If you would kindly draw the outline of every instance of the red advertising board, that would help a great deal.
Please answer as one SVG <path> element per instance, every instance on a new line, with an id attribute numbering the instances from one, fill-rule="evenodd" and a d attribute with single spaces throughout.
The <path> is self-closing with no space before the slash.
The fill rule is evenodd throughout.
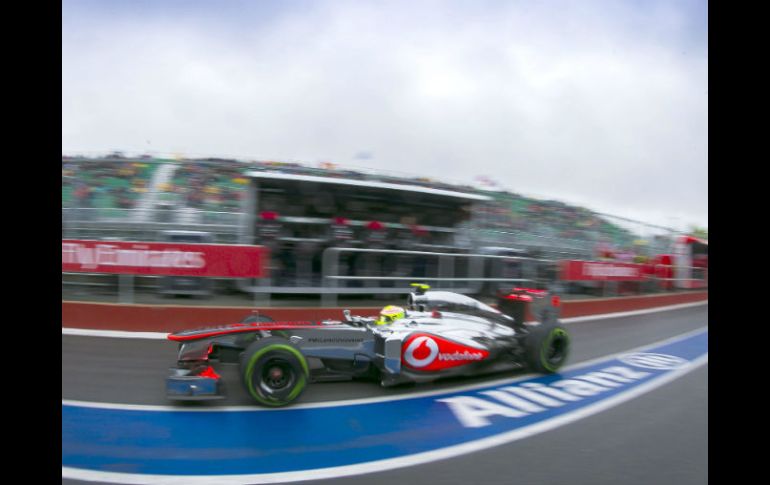
<path id="1" fill-rule="evenodd" d="M 566 281 L 643 281 L 646 279 L 644 270 L 644 265 L 631 263 L 567 260 L 562 262 L 562 279 Z"/>
<path id="2" fill-rule="evenodd" d="M 268 253 L 266 248 L 261 246 L 208 244 L 100 241 L 90 240 L 62 240 L 62 272 L 81 272 L 144 275 L 175 276 L 225 277 L 236 278 L 261 277 L 267 276 Z"/>

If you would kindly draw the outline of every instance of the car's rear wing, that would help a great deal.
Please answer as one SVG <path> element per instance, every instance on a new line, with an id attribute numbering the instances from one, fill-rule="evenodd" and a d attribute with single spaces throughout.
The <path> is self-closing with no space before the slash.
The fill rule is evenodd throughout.
<path id="1" fill-rule="evenodd" d="M 527 308 L 534 318 L 541 322 L 549 322 L 558 319 L 561 307 L 561 301 L 559 296 L 551 293 L 547 290 L 515 287 L 508 291 L 502 292 L 498 294 L 497 304 L 500 311 L 514 318 L 517 324 L 523 324 L 527 316 Z"/>

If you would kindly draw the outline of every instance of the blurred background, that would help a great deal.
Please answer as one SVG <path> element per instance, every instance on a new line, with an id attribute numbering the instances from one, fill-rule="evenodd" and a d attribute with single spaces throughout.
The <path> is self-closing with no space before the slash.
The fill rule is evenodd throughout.
<path id="1" fill-rule="evenodd" d="M 409 412 L 399 399 L 374 421 L 397 425 L 381 434 L 349 439 L 372 428 L 341 410 L 338 427 L 321 408 L 300 410 L 301 418 L 276 424 L 285 446 L 268 439 L 247 418 L 265 413 L 149 413 L 162 420 L 156 425 L 135 408 L 106 421 L 103 405 L 169 405 L 162 385 L 177 352 L 164 333 L 181 328 L 237 321 L 256 309 L 281 320 L 341 318 L 341 307 L 375 312 L 402 299 L 415 281 L 493 302 L 496 293 L 519 287 L 547 289 L 566 299 L 580 317 L 667 305 L 665 312 L 601 317 L 570 326 L 574 344 L 570 366 L 611 357 L 686 333 L 698 332 L 701 346 L 708 338 L 708 214 L 708 2 L 704 0 L 376 0 L 162 0 L 62 0 L 62 465 L 80 468 L 87 480 L 110 479 L 112 472 L 135 473 L 131 481 L 157 481 L 161 475 L 141 476 L 148 470 L 187 474 L 186 459 L 210 473 L 246 473 L 227 460 L 229 429 L 250 441 L 231 450 L 263 472 L 286 463 L 310 471 L 304 451 L 326 451 L 304 439 L 309 421 L 334 425 L 344 439 L 329 448 L 335 466 L 346 460 L 379 460 L 389 452 L 415 453 L 414 436 L 432 439 L 436 428 L 453 435 L 454 418 L 426 430 L 424 416 L 442 416 L 437 401 Z M 366 474 L 367 483 L 422 483 L 427 475 L 441 483 L 594 483 L 706 483 L 708 476 L 708 365 L 700 366 L 622 405 L 540 435 L 424 465 Z M 310 385 L 304 402 L 336 405 L 339 399 L 384 398 L 425 390 L 453 392 L 469 381 L 451 381 L 423 387 L 384 390 L 377 382 Z M 238 393 L 240 373 L 228 370 L 232 394 L 223 407 L 253 402 L 246 393 Z M 189 423 L 190 447 L 176 448 L 173 423 Z M 357 446 L 377 446 L 377 456 L 361 455 Z M 474 430 L 462 429 L 457 438 L 480 439 Z M 350 476 L 334 483 L 359 483 L 363 477 Z M 164 448 L 147 447 L 154 436 Z M 161 468 L 141 465 L 148 458 Z"/>
<path id="2" fill-rule="evenodd" d="M 170 0 L 164 2 L 67 0 L 62 3 L 62 238 L 79 240 L 207 243 L 262 246 L 270 250 L 269 277 L 247 279 L 181 278 L 64 272 L 63 297 L 70 299 L 89 297 L 130 300 L 161 295 L 233 298 L 232 302 L 300 295 L 313 298 L 398 293 L 417 277 L 437 287 L 483 295 L 510 284 L 553 285 L 567 295 L 604 295 L 690 289 L 706 285 L 708 208 L 708 47 L 707 2 L 694 0 L 637 2 L 591 1 L 522 2 L 292 0 L 277 2 Z M 642 265 L 623 281 L 564 270 L 567 260 Z M 605 264 L 604 273 L 621 271 Z"/>
<path id="3" fill-rule="evenodd" d="M 453 184 L 425 177 L 350 168 L 327 162 L 316 164 L 207 158 L 136 156 L 113 153 L 100 156 L 62 156 L 62 239 L 73 240 L 128 241 L 258 245 L 269 249 L 269 275 L 260 279 L 142 276 L 131 282 L 140 298 L 163 298 L 173 296 L 240 299 L 245 302 L 257 295 L 264 302 L 274 295 L 334 298 L 338 295 L 369 295 L 407 291 L 410 281 L 429 281 L 435 287 L 486 296 L 513 285 L 550 287 L 567 296 L 635 294 L 707 287 L 707 229 L 694 227 L 688 232 L 598 212 L 562 201 L 538 199 L 477 184 Z M 121 295 L 116 275 L 77 271 L 63 273 L 63 297 L 76 299 L 95 296 L 113 300 Z M 632 281 L 572 280 L 563 267 L 566 260 L 630 264 L 639 270 Z"/>

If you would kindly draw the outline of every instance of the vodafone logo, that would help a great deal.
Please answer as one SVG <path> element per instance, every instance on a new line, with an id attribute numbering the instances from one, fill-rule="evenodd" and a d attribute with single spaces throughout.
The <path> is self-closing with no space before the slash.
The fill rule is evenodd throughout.
<path id="1" fill-rule="evenodd" d="M 433 362 L 438 355 L 439 351 L 438 345 L 431 337 L 425 336 L 414 338 L 404 351 L 403 358 L 411 367 L 418 368 L 424 367 Z"/>
<path id="2" fill-rule="evenodd" d="M 409 368 L 425 371 L 439 370 L 466 364 L 484 359 L 489 355 L 488 351 L 456 343 L 437 336 L 424 334 L 419 334 L 410 336 L 404 343 L 402 355 L 402 360 Z"/>

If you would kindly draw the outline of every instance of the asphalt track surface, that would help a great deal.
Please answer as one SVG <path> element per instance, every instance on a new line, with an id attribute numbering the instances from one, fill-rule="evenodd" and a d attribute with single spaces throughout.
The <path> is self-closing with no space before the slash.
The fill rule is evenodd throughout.
<path id="1" fill-rule="evenodd" d="M 581 420 L 522 440 L 453 458 L 415 466 L 370 474 L 304 483 L 382 484 L 389 483 L 425 483 L 450 484 L 498 483 L 593 484 L 615 483 L 702 484 L 708 482 L 708 369 L 706 365 L 635 399 Z M 62 335 L 62 398 L 68 400 L 133 404 L 169 405 L 164 392 L 165 377 L 176 356 L 176 345 L 170 341 L 70 336 Z M 707 304 L 688 308 L 631 316 L 583 321 L 568 324 L 573 344 L 569 365 L 632 349 L 691 331 L 708 327 L 708 308 Z M 482 379 L 460 379 L 425 385 L 383 389 L 378 384 L 366 382 L 322 383 L 310 385 L 300 399 L 301 403 L 332 401 L 436 390 L 522 374 L 510 373 Z M 221 371 L 229 392 L 228 399 L 207 404 L 211 406 L 253 405 L 241 387 L 236 366 Z M 62 483 L 79 483 L 64 479 Z"/>

